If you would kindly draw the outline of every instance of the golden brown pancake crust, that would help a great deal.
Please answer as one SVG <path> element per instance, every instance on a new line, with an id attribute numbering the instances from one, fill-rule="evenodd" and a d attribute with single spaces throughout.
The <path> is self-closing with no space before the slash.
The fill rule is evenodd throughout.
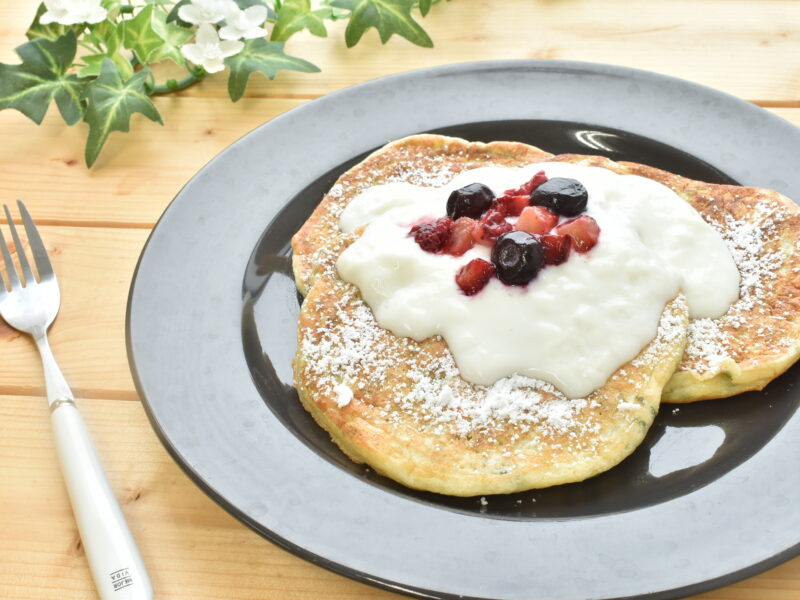
<path id="1" fill-rule="evenodd" d="M 666 185 L 692 206 L 723 235 L 742 275 L 741 299 L 721 319 L 703 319 L 692 322 L 686 355 L 664 391 L 663 401 L 680 403 L 731 396 L 744 391 L 760 389 L 791 366 L 800 354 L 800 212 L 793 202 L 776 192 L 757 188 L 709 184 L 692 180 L 648 166 L 629 162 L 616 163 L 603 157 L 565 154 L 556 156 L 530 146 L 513 142 L 473 143 L 432 135 L 419 135 L 397 141 L 375 153 L 354 169 L 344 174 L 293 240 L 295 274 L 298 287 L 305 294 L 320 270 L 332 270 L 335 259 L 349 240 L 338 232 L 338 217 L 346 202 L 367 186 L 397 180 L 427 185 L 444 183 L 461 171 L 489 164 L 511 166 L 544 161 L 562 161 L 606 168 L 618 173 L 643 176 Z M 430 173 L 439 174 L 438 182 Z"/>
<path id="2" fill-rule="evenodd" d="M 461 496 L 512 492 L 582 480 L 616 465 L 638 446 L 656 415 L 663 387 L 674 371 L 684 350 L 688 319 L 685 301 L 680 297 L 666 306 L 656 339 L 635 358 L 612 375 L 607 384 L 584 399 L 568 400 L 550 385 L 525 378 L 507 378 L 490 387 L 472 385 L 461 379 L 445 342 L 437 336 L 420 342 L 398 337 L 379 327 L 355 287 L 337 278 L 334 261 L 355 236 L 343 234 L 337 226 L 344 205 L 364 188 L 391 181 L 407 181 L 423 185 L 442 185 L 463 170 L 489 165 L 518 166 L 550 159 L 552 155 L 522 144 L 502 142 L 483 144 L 425 134 L 391 143 L 343 175 L 293 240 L 295 276 L 299 289 L 307 296 L 301 309 L 294 380 L 303 405 L 349 456 L 410 487 Z"/>

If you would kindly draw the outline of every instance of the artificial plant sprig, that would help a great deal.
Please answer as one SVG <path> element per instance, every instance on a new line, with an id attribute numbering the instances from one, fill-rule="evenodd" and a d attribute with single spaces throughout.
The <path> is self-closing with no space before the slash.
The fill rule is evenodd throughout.
<path id="1" fill-rule="evenodd" d="M 234 103 L 243 96 L 251 74 L 257 71 L 272 80 L 281 69 L 312 73 L 320 70 L 312 63 L 284 52 L 285 42 L 303 30 L 319 37 L 327 37 L 326 21 L 348 20 L 344 38 L 348 47 L 355 45 L 369 28 L 376 28 L 383 44 L 396 34 L 419 46 L 432 47 L 431 39 L 414 17 L 414 10 L 424 17 L 438 0 L 322 0 L 313 4 L 310 0 L 138 0 L 46 0 L 40 5 L 26 34 L 29 41 L 14 49 L 22 61 L 18 64 L 0 64 L 0 109 L 14 108 L 39 124 L 53 101 L 68 126 L 83 120 L 89 127 L 85 155 L 86 164 L 91 168 L 112 131 L 128 132 L 131 115 L 138 112 L 159 123 L 163 122 L 151 97 L 158 94 L 173 93 L 190 86 L 213 73 L 228 70 L 228 92 Z M 184 77 L 156 83 L 151 67 L 168 59 L 187 71 Z"/>

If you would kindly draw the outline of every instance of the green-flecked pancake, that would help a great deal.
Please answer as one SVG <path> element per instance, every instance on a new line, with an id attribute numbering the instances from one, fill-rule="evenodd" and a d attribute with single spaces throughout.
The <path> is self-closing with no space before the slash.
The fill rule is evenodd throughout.
<path id="1" fill-rule="evenodd" d="M 640 444 L 658 411 L 662 390 L 683 356 L 688 328 L 688 309 L 682 295 L 667 304 L 662 314 L 656 337 L 632 360 L 619 368 L 603 386 L 582 399 L 568 399 L 548 383 L 518 376 L 505 378 L 488 387 L 463 381 L 445 342 L 437 336 L 419 342 L 397 336 L 378 326 L 356 287 L 337 277 L 336 259 L 357 234 L 343 234 L 337 224 L 344 206 L 366 188 L 398 180 L 432 187 L 443 185 L 462 171 L 483 166 L 518 166 L 553 159 L 552 155 L 527 145 L 504 142 L 485 144 L 424 134 L 391 143 L 342 175 L 293 240 L 295 277 L 299 290 L 306 296 L 300 314 L 297 355 L 294 364 L 295 384 L 304 406 L 348 456 L 409 487 L 460 496 L 515 492 L 582 480 L 615 466 Z M 584 157 L 555 157 L 578 161 Z"/>

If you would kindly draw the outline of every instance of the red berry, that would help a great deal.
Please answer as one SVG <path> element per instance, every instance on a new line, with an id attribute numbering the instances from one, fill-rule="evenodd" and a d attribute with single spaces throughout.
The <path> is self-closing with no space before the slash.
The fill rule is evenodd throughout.
<path id="1" fill-rule="evenodd" d="M 474 219 L 467 217 L 459 217 L 454 223 L 449 237 L 441 252 L 456 256 L 460 256 L 475 245 L 475 241 L 472 235 L 472 230 L 476 222 Z"/>
<path id="2" fill-rule="evenodd" d="M 534 234 L 543 234 L 548 233 L 551 229 L 557 225 L 559 217 L 554 213 L 546 208 L 538 206 L 528 206 L 522 211 L 516 224 L 515 229 L 525 231 Z"/>
<path id="3" fill-rule="evenodd" d="M 572 240 L 576 250 L 580 253 L 588 252 L 597 243 L 600 233 L 600 229 L 595 219 L 587 215 L 581 215 L 562 224 L 555 228 L 555 232 L 560 235 L 568 235 Z"/>
<path id="4" fill-rule="evenodd" d="M 435 253 L 440 252 L 447 242 L 453 226 L 452 220 L 446 217 L 416 225 L 411 228 L 410 234 L 413 234 L 416 242 L 422 249 L 428 252 Z"/>
<path id="5" fill-rule="evenodd" d="M 495 208 L 489 209 L 473 227 L 472 235 L 476 242 L 486 246 L 493 246 L 499 236 L 512 230 L 513 226 L 506 220 L 504 214 Z"/>
<path id="6" fill-rule="evenodd" d="M 460 268 L 456 274 L 456 283 L 467 296 L 471 296 L 479 292 L 489 281 L 495 274 L 495 267 L 489 262 L 480 258 L 476 258 Z"/>
<path id="7" fill-rule="evenodd" d="M 548 180 L 548 179 L 544 171 L 539 171 L 527 182 L 517 188 L 505 191 L 503 195 L 508 196 L 512 196 L 525 195 L 530 196 L 537 187 Z"/>
<path id="8" fill-rule="evenodd" d="M 496 199 L 495 204 L 496 209 L 508 216 L 518 216 L 522 212 L 524 208 L 528 206 L 530 202 L 530 197 L 527 195 L 518 195 L 514 196 L 504 195 Z"/>
<path id="9" fill-rule="evenodd" d="M 537 236 L 543 248 L 544 254 L 544 262 L 548 265 L 557 265 L 566 261 L 569 255 L 572 244 L 572 238 L 566 235 L 554 235 L 547 234 Z"/>

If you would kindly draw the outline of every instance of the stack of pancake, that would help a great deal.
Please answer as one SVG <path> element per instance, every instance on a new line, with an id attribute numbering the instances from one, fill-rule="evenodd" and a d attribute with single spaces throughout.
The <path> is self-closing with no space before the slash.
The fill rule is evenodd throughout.
<path id="1" fill-rule="evenodd" d="M 342 175 L 293 239 L 295 281 L 305 298 L 300 315 L 297 355 L 294 362 L 295 384 L 303 405 L 348 456 L 407 486 L 447 494 L 465 496 L 515 492 L 583 480 L 617 465 L 641 443 L 663 402 L 683 403 L 723 397 L 761 388 L 792 365 L 800 353 L 800 211 L 790 200 L 770 190 L 703 183 L 643 165 L 612 161 L 598 156 L 554 155 L 528 145 L 510 142 L 476 143 L 435 135 L 417 135 L 390 143 Z M 721 318 L 690 320 L 685 300 L 681 294 L 664 307 L 656 337 L 634 359 L 623 365 L 602 386 L 583 399 L 568 399 L 550 384 L 521 377 L 506 378 L 491 386 L 477 386 L 462 379 L 444 340 L 437 336 L 421 341 L 399 337 L 378 326 L 356 287 L 337 277 L 336 258 L 359 235 L 341 232 L 337 221 L 347 203 L 369 187 L 400 180 L 423 186 L 442 186 L 460 172 L 484 166 L 514 167 L 546 161 L 561 161 L 605 168 L 620 174 L 634 174 L 661 182 L 690 204 L 722 235 L 741 274 L 740 297 Z"/>

